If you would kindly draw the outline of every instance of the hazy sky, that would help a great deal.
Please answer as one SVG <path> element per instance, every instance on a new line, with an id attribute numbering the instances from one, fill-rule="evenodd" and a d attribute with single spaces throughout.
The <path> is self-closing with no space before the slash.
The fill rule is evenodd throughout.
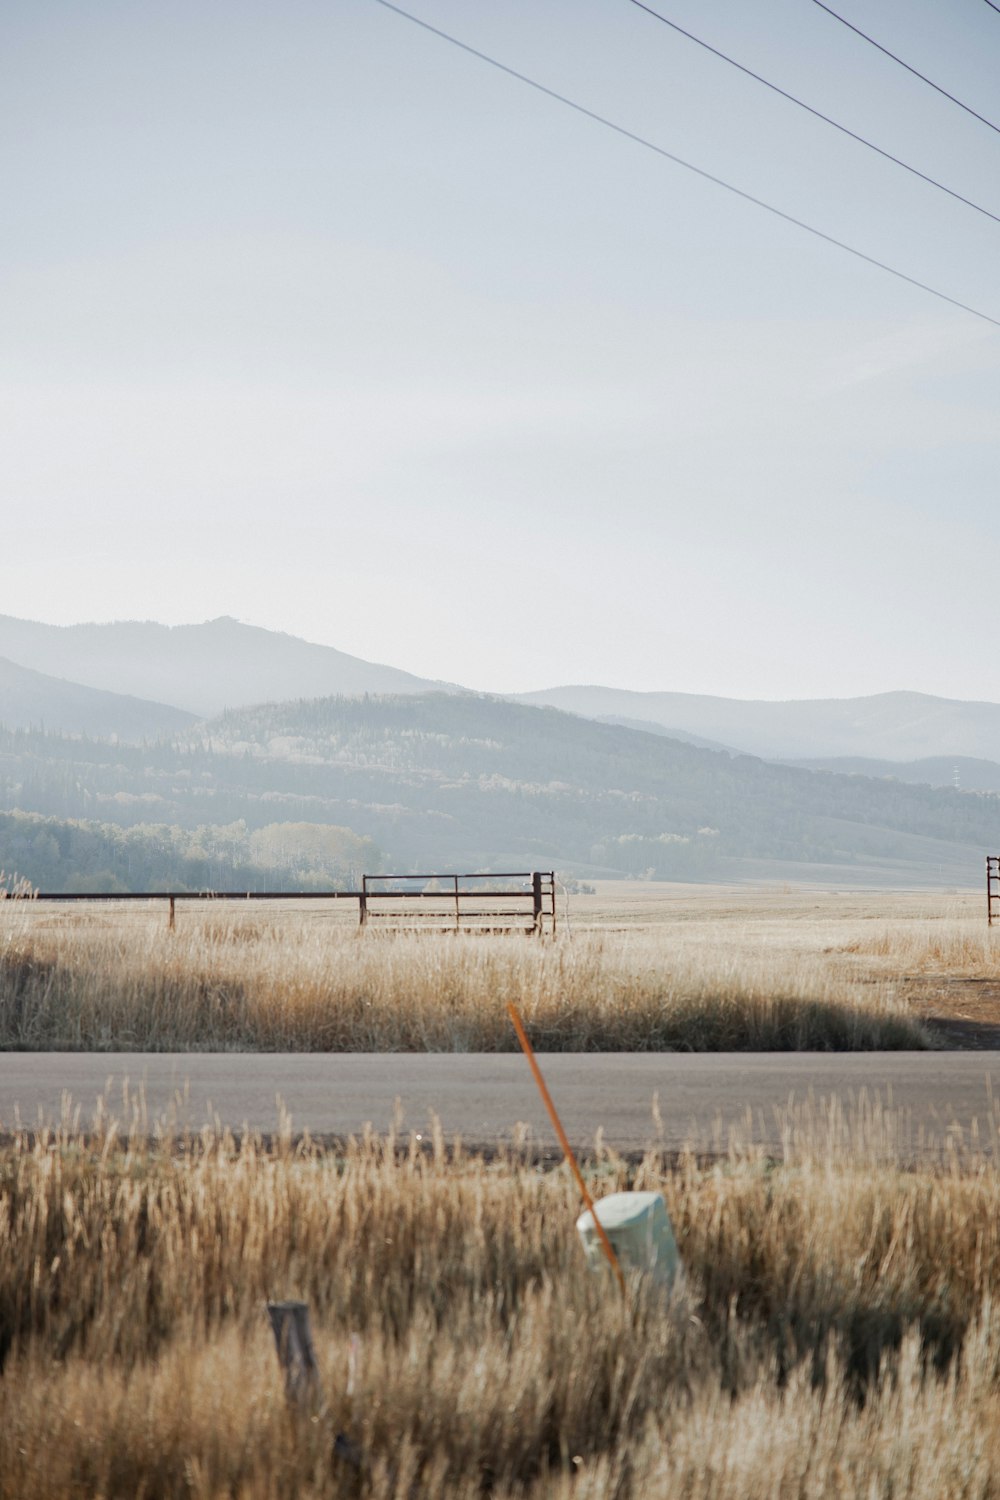
<path id="1" fill-rule="evenodd" d="M 905 687 L 956 696 L 999 698 L 1000 544 L 1000 331 L 834 249 L 501 75 L 368 0 L 91 3 L 9 0 L 1 7 L 0 612 L 59 622 L 135 617 L 178 623 L 227 613 L 429 675 L 504 692 L 572 681 L 762 697 L 849 695 Z M 1000 319 L 1000 226 L 899 171 L 741 76 L 623 0 L 411 0 L 417 14 L 752 193 Z M 663 13 L 1000 215 L 1000 138 L 852 35 L 809 0 L 663 0 Z M 833 7 L 999 124 L 1000 15 L 981 0 L 839 0 Z"/>

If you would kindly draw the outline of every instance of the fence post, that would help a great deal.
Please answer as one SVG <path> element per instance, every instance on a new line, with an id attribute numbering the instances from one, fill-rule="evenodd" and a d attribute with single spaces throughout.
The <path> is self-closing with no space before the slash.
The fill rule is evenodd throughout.
<path id="1" fill-rule="evenodd" d="M 175 931 L 175 897 L 172 893 L 169 897 L 168 931 Z"/>
<path id="2" fill-rule="evenodd" d="M 533 922 L 535 933 L 542 934 L 542 914 L 543 910 L 542 895 L 542 873 L 537 871 L 532 873 Z"/>
<path id="3" fill-rule="evenodd" d="M 301 1302 L 267 1303 L 267 1311 L 276 1345 L 279 1362 L 284 1373 L 286 1393 L 289 1403 L 299 1408 L 322 1403 L 318 1368 L 309 1323 L 308 1304 Z"/>

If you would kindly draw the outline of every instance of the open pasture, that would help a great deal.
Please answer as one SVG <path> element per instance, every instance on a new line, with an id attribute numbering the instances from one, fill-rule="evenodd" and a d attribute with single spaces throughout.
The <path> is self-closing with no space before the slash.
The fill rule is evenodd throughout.
<path id="1" fill-rule="evenodd" d="M 3 1500 L 143 1496 L 145 1500 L 440 1496 L 505 1500 L 627 1500 L 680 1494 L 698 1500 L 784 1500 L 849 1496 L 986 1500 L 1000 1494 L 1000 1340 L 993 1311 L 1000 1291 L 1000 1182 L 991 1163 L 971 1153 L 901 1172 L 877 1132 L 843 1121 L 829 1140 L 820 1120 L 789 1134 L 777 1160 L 737 1144 L 712 1168 L 650 1154 L 632 1167 L 600 1150 L 586 1163 L 596 1195 L 632 1185 L 665 1193 L 687 1273 L 687 1294 L 671 1302 L 634 1286 L 624 1301 L 611 1279 L 586 1272 L 573 1226 L 579 1206 L 569 1174 L 515 1148 L 489 1161 L 408 1140 L 359 1140 L 344 1152 L 206 1134 L 185 1139 L 65 1132 L 8 1141 L 0 1154 L 0 1493 Z M 262 1304 L 286 1296 L 309 1301 L 329 1418 L 300 1418 L 287 1407 Z M 332 1456 L 336 1432 L 357 1446 L 360 1469 Z"/>
<path id="2" fill-rule="evenodd" d="M 332 1148 L 304 1138 L 178 1132 L 144 1116 L 138 1101 L 130 1119 L 9 1135 L 0 1146 L 0 1500 L 118 1500 L 453 1497 L 457 1500 L 635 1500 L 680 1494 L 691 1500 L 840 1500 L 1000 1500 L 1000 1182 L 995 1165 L 999 1116 L 985 1112 L 978 1133 L 943 1136 L 936 1151 L 909 1152 L 903 1115 L 798 1106 L 767 1152 L 735 1132 L 716 1160 L 654 1148 L 628 1161 L 597 1144 L 584 1157 L 594 1196 L 632 1186 L 665 1193 L 688 1281 L 672 1302 L 636 1284 L 623 1300 L 610 1279 L 587 1272 L 573 1227 L 580 1205 L 570 1176 L 524 1138 L 472 1155 L 432 1128 L 429 1138 L 369 1135 Z M 997 981 L 997 939 L 971 897 L 632 886 L 574 898 L 558 939 L 363 934 L 302 908 L 191 909 L 169 933 L 162 912 L 0 906 L 0 1014 L 5 1046 L 140 1049 L 510 1050 L 504 1001 L 517 1001 L 540 1048 L 938 1046 L 968 994 L 988 997 Z M 327 1411 L 312 1419 L 287 1407 L 263 1303 L 288 1297 L 309 1302 Z M 358 1466 L 334 1455 L 335 1434 L 348 1438 Z"/>
<path id="3" fill-rule="evenodd" d="M 560 928 L 555 940 L 512 936 L 359 932 L 354 919 L 326 904 L 194 904 L 179 910 L 175 932 L 167 929 L 165 905 L 61 907 L 42 903 L 0 903 L 0 1048 L 62 1050 L 491 1051 L 515 1048 L 504 1005 L 518 1003 L 542 1051 L 914 1049 L 952 1043 L 994 1046 L 1000 1033 L 1000 928 L 989 929 L 976 893 L 902 893 L 650 885 L 622 881 L 560 902 Z"/>

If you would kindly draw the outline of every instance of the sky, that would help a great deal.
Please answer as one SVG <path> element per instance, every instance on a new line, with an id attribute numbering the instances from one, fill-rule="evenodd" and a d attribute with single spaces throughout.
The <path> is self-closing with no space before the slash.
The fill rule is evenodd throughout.
<path id="1" fill-rule="evenodd" d="M 9 0 L 0 9 L 0 613 L 58 623 L 142 617 L 173 624 L 230 615 L 427 676 L 503 693 L 570 682 L 767 698 L 849 696 L 898 689 L 998 700 L 1000 329 L 854 258 L 520 83 L 370 0 L 92 2 Z M 924 184 L 762 88 L 624 0 L 410 0 L 413 13 L 607 118 L 900 271 L 1000 320 L 1000 224 Z M 1000 216 L 1000 132 L 970 117 L 807 0 L 662 0 L 662 14 Z M 982 0 L 837 0 L 833 8 L 999 126 L 1000 15 Z"/>

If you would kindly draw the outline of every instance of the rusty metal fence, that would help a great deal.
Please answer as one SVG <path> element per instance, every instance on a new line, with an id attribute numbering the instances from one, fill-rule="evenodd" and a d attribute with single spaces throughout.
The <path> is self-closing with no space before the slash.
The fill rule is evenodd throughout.
<path id="1" fill-rule="evenodd" d="M 454 930 L 470 932 L 501 932 L 554 933 L 556 928 L 556 888 L 554 872 L 529 871 L 463 875 L 363 876 L 359 915 L 362 928 L 374 922 L 396 930 Z"/>
<path id="2" fill-rule="evenodd" d="M 988 925 L 992 926 L 995 918 L 1000 918 L 1000 856 L 988 856 L 986 860 L 986 882 Z"/>
<path id="3" fill-rule="evenodd" d="M 499 933 L 554 934 L 556 927 L 556 885 L 554 872 L 529 871 L 496 873 L 363 876 L 361 890 L 335 891 L 174 891 L 140 892 L 7 892 L 4 903 L 68 903 L 88 905 L 165 903 L 169 929 L 175 930 L 179 903 L 326 902 L 357 902 L 359 930 L 453 931 Z"/>

